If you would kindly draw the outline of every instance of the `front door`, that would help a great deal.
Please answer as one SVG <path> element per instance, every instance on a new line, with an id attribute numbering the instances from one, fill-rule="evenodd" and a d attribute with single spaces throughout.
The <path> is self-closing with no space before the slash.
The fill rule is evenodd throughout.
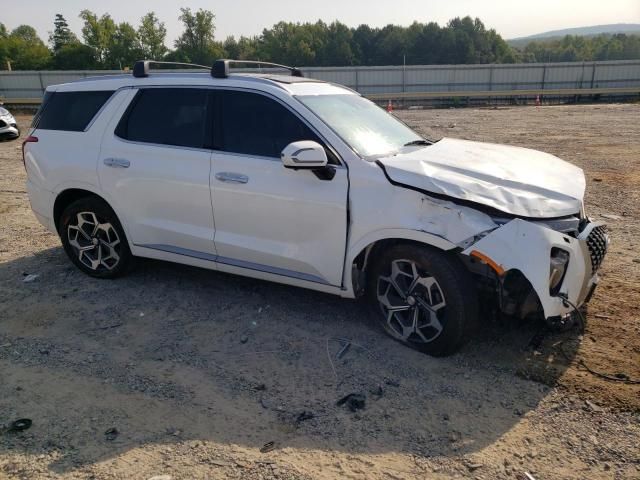
<path id="1" fill-rule="evenodd" d="M 99 178 L 102 190 L 108 193 L 117 213 L 124 219 L 131 242 L 138 246 L 214 260 L 215 250 L 213 245 L 214 227 L 209 182 L 211 163 L 210 90 L 193 88 L 147 88 L 138 91 L 121 118 L 112 119 L 112 126 L 104 137 L 98 167 Z"/>
<path id="2" fill-rule="evenodd" d="M 280 159 L 281 150 L 292 141 L 311 140 L 323 143 L 313 131 L 295 114 L 277 100 L 262 94 L 244 91 L 218 90 L 218 112 L 216 116 L 211 178 L 212 199 L 216 229 L 215 242 L 218 262 L 334 286 L 341 286 L 347 228 L 347 210 L 348 172 L 329 150 L 329 156 L 336 165 L 336 174 L 332 180 L 322 180 L 309 170 L 293 170 L 285 168 Z"/>

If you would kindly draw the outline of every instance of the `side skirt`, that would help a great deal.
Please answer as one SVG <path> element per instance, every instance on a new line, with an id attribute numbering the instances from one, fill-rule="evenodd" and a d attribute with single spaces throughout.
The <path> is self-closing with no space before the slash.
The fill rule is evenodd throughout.
<path id="1" fill-rule="evenodd" d="M 204 252 L 193 251 L 165 245 L 131 245 L 132 255 L 161 260 L 224 272 L 267 281 L 304 288 L 353 299 L 353 295 L 339 287 L 328 284 L 322 279 L 309 275 L 292 272 L 295 276 L 287 276 L 288 271 L 227 258 Z"/>

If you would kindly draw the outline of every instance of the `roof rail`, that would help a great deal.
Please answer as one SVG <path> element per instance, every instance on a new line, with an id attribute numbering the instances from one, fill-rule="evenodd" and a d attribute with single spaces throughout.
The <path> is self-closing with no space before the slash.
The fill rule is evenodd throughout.
<path id="1" fill-rule="evenodd" d="M 211 75 L 215 78 L 226 78 L 229 74 L 229 68 L 231 64 L 244 64 L 253 65 L 274 67 L 286 69 L 290 71 L 292 76 L 299 77 L 304 77 L 302 71 L 296 67 L 293 67 L 270 62 L 247 60 L 220 59 L 215 61 L 211 69 Z"/>
<path id="2" fill-rule="evenodd" d="M 137 78 L 143 78 L 149 75 L 150 68 L 150 64 L 159 65 L 164 65 L 187 66 L 201 68 L 208 70 L 210 67 L 202 65 L 189 63 L 177 62 L 162 61 L 146 60 L 139 60 L 134 65 L 133 72 L 133 76 Z"/>

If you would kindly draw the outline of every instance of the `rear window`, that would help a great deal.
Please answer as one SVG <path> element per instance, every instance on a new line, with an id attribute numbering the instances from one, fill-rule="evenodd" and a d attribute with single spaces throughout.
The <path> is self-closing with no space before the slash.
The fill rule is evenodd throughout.
<path id="1" fill-rule="evenodd" d="M 156 144 L 197 148 L 205 148 L 211 143 L 207 138 L 206 131 L 210 131 L 210 117 L 208 113 L 208 101 L 209 91 L 204 89 L 190 88 L 151 88 L 140 91 L 117 126 L 115 133 L 118 137 L 132 141 Z"/>
<path id="2" fill-rule="evenodd" d="M 32 124 L 33 127 L 42 130 L 74 131 L 75 132 L 84 131 L 96 114 L 112 95 L 115 91 L 85 91 L 81 92 L 53 92 L 45 94 L 42 105 L 35 117 Z"/>

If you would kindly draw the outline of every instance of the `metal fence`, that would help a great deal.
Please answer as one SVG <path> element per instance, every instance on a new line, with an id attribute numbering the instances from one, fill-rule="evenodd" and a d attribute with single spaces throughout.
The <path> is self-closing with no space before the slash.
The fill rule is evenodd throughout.
<path id="1" fill-rule="evenodd" d="M 640 60 L 622 61 L 523 64 L 444 65 L 414 66 L 340 67 L 323 67 L 301 68 L 306 76 L 345 85 L 366 95 L 377 97 L 389 94 L 401 94 L 406 97 L 419 93 L 445 97 L 450 93 L 460 97 L 463 92 L 482 92 L 486 97 L 487 92 L 519 92 L 545 90 L 579 90 L 617 89 L 629 91 L 640 90 Z M 120 74 L 121 71 L 0 71 L 0 96 L 9 102 L 13 99 L 37 100 L 41 98 L 46 87 L 50 85 L 69 82 L 90 76 Z"/>

